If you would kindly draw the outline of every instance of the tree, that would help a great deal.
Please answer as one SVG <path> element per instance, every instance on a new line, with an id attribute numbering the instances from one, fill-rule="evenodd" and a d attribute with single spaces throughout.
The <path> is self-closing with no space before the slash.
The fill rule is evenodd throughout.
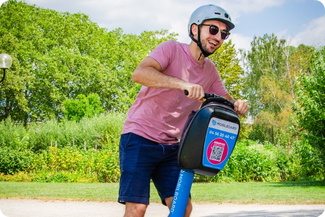
<path id="1" fill-rule="evenodd" d="M 308 68 L 308 73 L 303 74 L 299 79 L 299 85 L 297 85 L 297 99 L 298 103 L 297 110 L 298 119 L 299 121 L 300 131 L 305 139 L 314 147 L 320 152 L 320 155 L 322 158 L 324 166 L 325 164 L 325 106 L 324 102 L 325 96 L 325 47 L 320 48 L 312 57 L 311 62 Z"/>
<path id="2" fill-rule="evenodd" d="M 79 95 L 78 95 L 76 99 L 68 99 L 63 102 L 63 113 L 65 117 L 67 120 L 71 120 L 80 121 L 83 117 L 87 117 L 90 118 L 103 112 L 104 110 L 101 106 L 101 102 L 99 97 L 98 94 L 91 94 L 86 97 L 85 95 L 81 94 Z"/>
<path id="3" fill-rule="evenodd" d="M 214 63 L 217 68 L 224 83 L 231 96 L 232 96 L 236 99 L 241 99 L 243 98 L 242 93 L 243 87 L 244 89 L 243 76 L 244 72 L 242 68 L 239 64 L 240 60 L 237 58 L 237 54 L 236 50 L 232 41 L 223 44 L 215 53 L 215 54 L 210 56 L 209 59 Z"/>
<path id="4" fill-rule="evenodd" d="M 244 82 L 244 71 L 240 65 L 240 61 L 238 57 L 238 54 L 231 40 L 223 44 L 220 48 L 216 50 L 215 54 L 208 57 L 215 65 L 218 70 L 226 88 L 231 96 L 235 99 L 245 99 L 245 96 L 243 96 Z M 247 116 L 240 116 L 241 124 L 241 138 L 247 138 L 247 132 L 249 128 L 249 124 L 246 123 Z"/>
<path id="5" fill-rule="evenodd" d="M 115 94 L 113 98 L 114 102 L 114 108 L 111 108 L 111 110 L 116 110 L 124 112 L 127 111 L 133 102 L 141 86 L 141 85 L 134 83 L 131 78 L 133 72 L 139 63 L 159 44 L 165 41 L 174 39 L 177 35 L 173 33 L 170 33 L 166 30 L 162 30 L 160 31 L 143 31 L 140 35 L 128 34 L 123 34 L 119 40 L 115 52 L 117 51 L 118 60 L 113 67 L 113 70 L 115 75 L 114 77 L 117 81 L 114 87 L 118 94 Z"/>
<path id="6" fill-rule="evenodd" d="M 3 104 L 1 115 L 0 119 L 4 119 L 10 116 L 15 120 L 22 121 L 26 123 L 32 121 L 43 121 L 54 117 L 58 117 L 61 112 L 61 104 L 65 99 L 76 96 L 80 93 L 89 93 L 91 89 L 96 89 L 95 85 L 100 85 L 100 80 L 109 80 L 109 74 L 104 74 L 105 68 L 101 65 L 99 60 L 90 55 L 96 55 L 94 48 L 96 44 L 103 42 L 105 31 L 93 23 L 89 21 L 87 16 L 80 14 L 59 13 L 51 10 L 46 10 L 15 1 L 8 1 L 2 5 L 0 12 L 0 17 L 3 27 L 0 36 L 6 39 L 1 45 L 1 49 L 7 49 L 6 52 L 11 53 L 14 59 L 13 67 L 5 85 L 1 90 L 2 94 L 0 100 Z M 5 18 L 10 16 L 10 20 Z"/>
<path id="7" fill-rule="evenodd" d="M 285 40 L 278 40 L 276 36 L 272 34 L 273 35 L 265 35 L 262 37 L 255 37 L 252 43 L 252 48 L 251 52 L 243 53 L 247 63 L 245 71 L 245 84 L 244 93 L 247 97 L 251 105 L 250 114 L 254 119 L 253 129 L 249 138 L 262 141 L 268 141 L 272 143 L 281 143 L 285 144 L 289 141 L 287 137 L 291 119 L 290 117 L 293 113 L 291 107 L 292 99 L 288 79 L 288 69 L 287 65 L 288 59 L 288 50 Z"/>
<path id="8" fill-rule="evenodd" d="M 137 64 L 156 46 L 163 41 L 174 38 L 176 34 L 171 34 L 166 31 L 145 32 L 140 35 L 124 34 L 121 28 L 109 31 L 90 21 L 87 15 L 79 13 L 74 14 L 57 12 L 52 10 L 44 9 L 13 0 L 3 3 L 0 9 L 0 22 L 2 27 L 0 31 L 0 51 L 11 54 L 14 61 L 5 83 L 1 84 L 0 95 L 0 120 L 4 120 L 10 116 L 13 120 L 28 123 L 34 121 L 45 121 L 53 118 L 60 119 L 62 115 L 62 103 L 68 99 L 75 99 L 79 94 L 87 95 L 94 93 L 98 94 L 105 110 L 125 112 L 131 104 L 139 87 L 131 81 L 131 75 Z"/>
<path id="9" fill-rule="evenodd" d="M 282 89 L 283 83 L 284 81 L 280 79 L 286 72 L 285 63 L 286 59 L 285 50 L 285 40 L 278 40 L 275 35 L 265 35 L 262 37 L 255 37 L 251 44 L 252 48 L 251 52 L 243 53 L 244 56 L 247 60 L 248 65 L 246 66 L 245 73 L 245 85 L 244 94 L 248 97 L 249 101 L 254 102 L 251 106 L 250 113 L 253 117 L 256 117 L 260 110 L 280 111 L 282 106 L 275 98 L 280 93 L 276 93 L 276 90 Z M 275 81 L 279 88 L 273 88 L 265 86 L 268 81 Z M 266 96 L 271 93 L 270 97 Z"/>

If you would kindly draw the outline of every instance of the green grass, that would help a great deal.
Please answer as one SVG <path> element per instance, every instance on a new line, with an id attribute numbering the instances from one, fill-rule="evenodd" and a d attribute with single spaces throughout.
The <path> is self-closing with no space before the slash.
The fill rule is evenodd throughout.
<path id="1" fill-rule="evenodd" d="M 194 183 L 192 187 L 192 197 L 194 202 L 236 203 L 286 204 L 325 204 L 325 182 L 316 182 L 301 181 L 297 182 L 280 182 L 264 183 L 260 182 L 240 183 Z M 0 182 L 0 198 L 40 199 L 45 200 L 75 200 L 98 201 L 116 201 L 118 192 L 118 183 L 93 183 L 89 184 L 85 183 L 33 183 L 11 182 Z M 153 186 L 151 187 L 151 202 L 159 202 L 159 198 Z"/>
<path id="2" fill-rule="evenodd" d="M 192 196 L 195 201 L 213 202 L 222 203 L 251 203 L 274 204 L 325 204 L 325 182 L 272 182 L 268 183 L 258 182 L 251 182 L 247 183 L 233 183 L 229 184 L 223 183 L 208 183 L 204 184 L 202 183 L 193 185 L 192 190 Z"/>

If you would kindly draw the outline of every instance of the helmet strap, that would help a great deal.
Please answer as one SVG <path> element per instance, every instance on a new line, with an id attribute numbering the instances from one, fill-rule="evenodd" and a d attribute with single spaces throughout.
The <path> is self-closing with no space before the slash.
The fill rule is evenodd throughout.
<path id="1" fill-rule="evenodd" d="M 190 35 L 191 39 L 195 42 L 200 49 L 201 51 L 201 53 L 198 59 L 199 61 L 201 57 L 203 55 L 205 56 L 203 57 L 207 57 L 212 54 L 207 52 L 203 49 L 202 45 L 201 40 L 200 34 L 201 36 L 201 28 L 199 24 L 198 26 L 198 40 L 196 40 L 193 36 L 193 34 Z"/>

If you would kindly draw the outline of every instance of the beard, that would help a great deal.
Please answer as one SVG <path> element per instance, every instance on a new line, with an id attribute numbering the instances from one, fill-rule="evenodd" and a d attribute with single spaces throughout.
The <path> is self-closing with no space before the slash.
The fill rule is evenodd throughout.
<path id="1" fill-rule="evenodd" d="M 215 44 L 210 44 L 207 40 L 202 43 L 201 41 L 202 45 L 202 48 L 205 54 L 205 56 L 207 56 L 211 55 L 221 46 L 219 42 L 214 45 Z"/>

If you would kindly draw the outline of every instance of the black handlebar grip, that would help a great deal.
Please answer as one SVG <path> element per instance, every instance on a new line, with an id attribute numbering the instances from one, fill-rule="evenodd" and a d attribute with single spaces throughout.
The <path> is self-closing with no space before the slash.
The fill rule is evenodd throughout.
<path id="1" fill-rule="evenodd" d="M 218 95 L 208 93 L 204 93 L 204 98 L 206 99 L 210 97 L 221 97 Z M 184 94 L 187 96 L 189 93 L 187 90 L 184 90 Z"/>
<path id="2" fill-rule="evenodd" d="M 220 96 L 215 94 L 205 93 L 204 96 L 205 99 L 214 98 L 215 101 L 216 99 L 220 102 L 221 102 L 226 105 L 231 106 L 229 107 L 234 108 L 234 104 L 228 100 L 223 97 Z M 184 94 L 187 95 L 190 93 L 186 90 L 184 90 Z M 207 103 L 206 101 L 204 104 Z"/>

